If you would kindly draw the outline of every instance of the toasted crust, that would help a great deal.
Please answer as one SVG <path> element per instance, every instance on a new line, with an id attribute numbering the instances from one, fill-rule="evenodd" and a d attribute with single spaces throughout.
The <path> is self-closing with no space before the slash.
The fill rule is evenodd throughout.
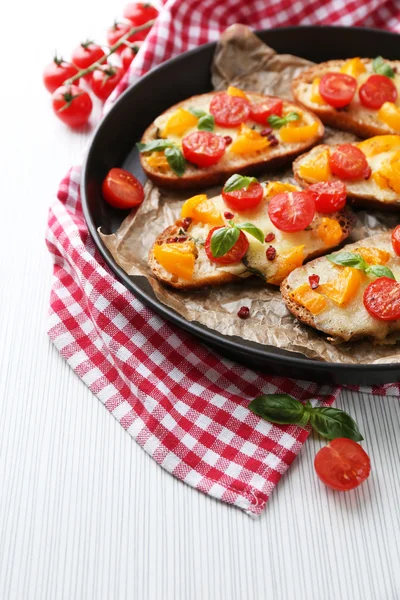
<path id="1" fill-rule="evenodd" d="M 372 115 L 374 111 L 373 110 L 369 116 L 366 110 L 356 106 L 352 106 L 341 109 L 336 109 L 327 105 L 319 105 L 308 100 L 305 96 L 305 86 L 311 83 L 316 77 L 320 77 L 332 70 L 340 69 L 346 61 L 344 60 L 331 60 L 311 67 L 302 72 L 292 83 L 292 90 L 294 98 L 302 105 L 316 114 L 324 124 L 340 130 L 351 132 L 360 137 L 364 138 L 391 133 L 395 134 L 400 132 L 394 130 L 384 123 L 376 123 Z M 394 69 L 400 70 L 400 61 L 387 61 Z M 371 59 L 361 59 L 365 64 L 371 62 Z"/>
<path id="2" fill-rule="evenodd" d="M 313 122 L 317 121 L 320 125 L 318 134 L 305 142 L 295 144 L 272 146 L 265 151 L 255 153 L 250 157 L 243 158 L 239 156 L 235 157 L 226 164 L 220 164 L 207 168 L 198 168 L 189 163 L 183 176 L 179 177 L 171 171 L 164 173 L 149 166 L 144 156 L 140 155 L 141 165 L 148 178 L 152 180 L 157 186 L 178 190 L 211 186 L 223 182 L 231 175 L 235 173 L 246 174 L 255 174 L 266 169 L 274 169 L 289 163 L 297 156 L 321 141 L 324 134 L 324 128 L 319 118 L 307 110 L 307 115 Z M 175 105 L 162 114 L 168 113 L 180 107 L 186 107 L 195 106 L 199 99 L 211 98 L 219 92 L 212 92 L 199 96 L 194 96 Z M 144 132 L 141 142 L 145 143 L 157 139 L 159 129 L 153 122 Z M 304 108 L 294 101 L 284 101 L 284 104 L 296 107 L 304 112 Z M 250 96 L 260 100 L 269 97 L 261 94 L 249 92 Z"/>

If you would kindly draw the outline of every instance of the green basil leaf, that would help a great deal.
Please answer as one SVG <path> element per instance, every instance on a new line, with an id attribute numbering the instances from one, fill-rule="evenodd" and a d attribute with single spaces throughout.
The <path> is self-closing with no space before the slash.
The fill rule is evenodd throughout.
<path id="1" fill-rule="evenodd" d="M 330 440 L 341 437 L 352 439 L 354 441 L 358 442 L 363 440 L 363 438 L 354 419 L 348 414 L 340 409 L 329 407 L 311 408 L 310 421 L 311 426 L 322 436 Z"/>
<path id="2" fill-rule="evenodd" d="M 178 177 L 181 177 L 184 173 L 186 169 L 186 162 L 183 155 L 181 150 L 176 147 L 168 147 L 165 151 L 165 155 L 167 159 L 168 163 L 170 167 Z"/>
<path id="3" fill-rule="evenodd" d="M 304 405 L 299 401 L 287 394 L 269 394 L 260 396 L 253 400 L 249 405 L 249 409 L 254 413 L 268 421 L 279 424 L 289 424 L 305 426 L 308 423 L 310 411 L 309 407 Z"/>
<path id="4" fill-rule="evenodd" d="M 264 239 L 265 237 L 263 232 L 257 227 L 254 224 L 250 223 L 246 223 L 242 224 L 235 224 L 235 227 L 240 228 L 238 229 L 242 230 L 251 235 L 255 238 L 262 243 L 264 243 Z"/>
<path id="5" fill-rule="evenodd" d="M 162 151 L 175 145 L 172 141 L 165 139 L 157 139 L 147 143 L 137 143 L 136 146 L 139 152 L 141 153 L 145 152 Z"/>
<path id="6" fill-rule="evenodd" d="M 207 115 L 206 111 L 202 110 L 203 109 L 192 108 L 187 109 L 195 116 L 199 118 L 203 117 Z"/>
<path id="7" fill-rule="evenodd" d="M 374 276 L 378 278 L 383 277 L 387 277 L 391 279 L 396 280 L 396 279 L 393 273 L 389 268 L 382 265 L 372 265 L 366 269 L 366 274 Z"/>
<path id="8" fill-rule="evenodd" d="M 331 254 L 326 256 L 327 259 L 334 264 L 342 266 L 346 266 L 362 270 L 366 270 L 367 266 L 364 260 L 360 254 L 351 252 L 344 251 L 335 254 Z"/>
<path id="9" fill-rule="evenodd" d="M 239 237 L 240 233 L 239 229 L 235 227 L 223 227 L 216 230 L 213 234 L 211 238 L 211 242 L 210 246 L 212 255 L 216 258 L 222 257 L 230 251 L 236 243 Z"/>
<path id="10" fill-rule="evenodd" d="M 243 176 L 239 174 L 233 174 L 226 182 L 223 191 L 228 192 L 239 190 L 244 188 L 247 189 L 251 183 L 258 183 L 258 181 L 255 177 L 251 177 Z"/>
<path id="11" fill-rule="evenodd" d="M 268 117 L 268 123 L 274 128 L 279 128 L 285 125 L 289 122 L 295 121 L 300 119 L 300 115 L 298 113 L 292 112 L 282 117 L 273 114 Z"/>
<path id="12" fill-rule="evenodd" d="M 197 126 L 198 130 L 211 131 L 215 130 L 214 129 L 215 123 L 214 118 L 213 116 L 209 114 L 205 114 L 205 115 L 199 118 Z"/>
<path id="13" fill-rule="evenodd" d="M 372 66 L 373 64 L 373 69 L 375 73 L 380 74 L 386 76 L 390 78 L 394 78 L 395 74 L 394 70 L 392 68 L 389 63 L 385 62 L 383 58 L 380 55 L 373 60 Z"/>
<path id="14" fill-rule="evenodd" d="M 294 112 L 290 112 L 283 118 L 285 118 L 287 122 L 292 122 L 300 119 L 300 115 L 298 113 Z"/>

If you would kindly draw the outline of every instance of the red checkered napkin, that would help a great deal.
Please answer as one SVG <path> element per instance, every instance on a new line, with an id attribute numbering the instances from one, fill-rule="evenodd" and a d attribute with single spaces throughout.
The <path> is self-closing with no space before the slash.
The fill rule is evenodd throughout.
<path id="1" fill-rule="evenodd" d="M 255 515 L 260 513 L 278 481 L 294 459 L 308 435 L 308 430 L 297 427 L 283 427 L 266 423 L 248 410 L 248 402 L 261 393 L 286 392 L 301 400 L 313 398 L 315 403 L 331 404 L 338 393 L 338 389 L 258 373 L 221 357 L 184 332 L 164 321 L 138 300 L 119 283 L 103 262 L 90 237 L 83 217 L 79 192 L 80 168 L 73 168 L 61 183 L 57 199 L 50 209 L 46 241 L 54 263 L 48 333 L 62 356 L 137 442 L 165 469 L 191 486 Z M 240 21 L 256 28 L 299 23 L 310 23 L 381 24 L 389 19 L 394 29 L 400 25 L 393 2 L 352 2 L 346 6 L 339 1 L 308 4 L 289 0 L 267 3 L 262 0 L 247 2 L 204 0 L 170 1 L 165 5 L 156 24 L 132 66 L 129 77 L 136 77 L 161 61 L 200 43 L 213 39 L 228 25 Z M 383 386 L 373 391 L 383 394 L 387 391 Z M 398 394 L 398 387 L 392 386 L 389 391 Z"/>

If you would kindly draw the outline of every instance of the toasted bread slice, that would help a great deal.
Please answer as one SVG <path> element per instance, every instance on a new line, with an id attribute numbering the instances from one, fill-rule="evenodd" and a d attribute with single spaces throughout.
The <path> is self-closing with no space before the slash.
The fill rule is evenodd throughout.
<path id="1" fill-rule="evenodd" d="M 266 168 L 274 168 L 291 162 L 294 158 L 320 141 L 324 133 L 324 128 L 321 122 L 317 117 L 294 102 L 283 100 L 283 115 L 294 112 L 301 117 L 296 123 L 292 122 L 289 127 L 313 126 L 314 132 L 304 140 L 291 143 L 282 141 L 279 127 L 273 130 L 273 134 L 278 142 L 277 146 L 268 144 L 266 148 L 252 152 L 238 153 L 233 151 L 234 144 L 227 145 L 224 154 L 217 164 L 202 169 L 187 161 L 185 171 L 182 176 L 176 175 L 167 162 L 162 152 L 153 153 L 143 152 L 140 157 L 142 167 L 149 179 L 159 186 L 172 189 L 183 189 L 205 187 L 224 182 L 231 174 L 236 173 L 246 174 L 258 172 Z M 192 97 L 173 106 L 157 118 L 148 128 L 143 135 L 141 143 L 148 143 L 158 139 L 168 139 L 180 147 L 184 137 L 197 130 L 197 122 L 188 127 L 184 132 L 177 135 L 170 133 L 165 133 L 167 123 L 170 117 L 180 109 L 187 111 L 194 109 L 201 110 L 208 114 L 211 101 L 218 92 L 213 92 Z M 240 132 L 240 126 L 226 128 L 215 126 L 213 132 L 221 137 L 229 136 L 234 143 Z M 269 127 L 268 123 L 262 125 L 250 119 L 245 122 L 249 129 L 259 134 Z M 260 102 L 271 97 L 256 93 L 246 92 L 246 96 L 251 103 Z M 268 140 L 266 135 L 263 140 Z"/>
<path id="2" fill-rule="evenodd" d="M 382 119 L 379 115 L 379 111 L 367 108 L 360 103 L 358 91 L 349 105 L 341 109 L 337 109 L 324 102 L 322 98 L 318 98 L 318 93 L 316 93 L 315 85 L 318 89 L 318 79 L 329 72 L 338 72 L 342 70 L 356 77 L 359 88 L 373 73 L 373 60 L 368 58 L 361 59 L 333 60 L 315 65 L 303 71 L 292 83 L 292 90 L 294 98 L 307 109 L 313 111 L 325 125 L 353 133 L 362 138 L 391 133 L 399 133 L 399 129 L 395 129 Z M 400 94 L 400 73 L 400 61 L 384 61 L 390 65 L 395 72 L 393 81 L 398 90 L 399 98 Z M 365 69 L 362 73 L 357 74 L 357 69 L 352 72 L 351 64 L 354 60 L 359 61 L 358 65 L 362 65 L 360 70 Z"/>
<path id="3" fill-rule="evenodd" d="M 400 135 L 387 135 L 385 136 L 377 136 L 352 145 L 359 147 L 364 153 L 371 170 L 371 175 L 367 180 L 345 181 L 348 198 L 353 204 L 361 207 L 392 211 L 400 211 Z M 340 178 L 333 176 L 330 171 L 328 158 L 337 146 L 328 146 L 323 144 L 315 147 L 295 160 L 293 164 L 293 169 L 296 180 L 304 187 L 322 181 L 340 180 Z M 313 165 L 319 165 L 316 171 Z"/>
<path id="4" fill-rule="evenodd" d="M 341 306 L 338 302 L 338 296 L 332 296 L 332 286 L 324 287 L 335 281 L 344 271 L 345 267 L 336 266 L 325 257 L 320 257 L 291 272 L 289 276 L 282 282 L 281 289 L 282 296 L 289 311 L 300 321 L 328 335 L 328 340 L 338 343 L 367 337 L 379 341 L 385 340 L 390 334 L 400 331 L 400 319 L 395 321 L 382 321 L 371 316 L 366 309 L 363 302 L 363 295 L 366 287 L 375 279 L 354 268 L 350 270 L 356 272 L 354 290 L 349 289 L 348 299 Z M 398 280 L 400 277 L 400 257 L 396 256 L 393 250 L 391 242 L 391 232 L 367 238 L 356 243 L 346 245 L 341 251 L 360 253 L 369 265 L 379 262 L 390 269 Z M 302 305 L 301 299 L 306 297 L 303 290 L 307 288 L 311 290 L 309 277 L 315 275 L 319 276 L 319 286 L 313 291 L 316 296 L 308 297 Z M 319 312 L 322 307 L 319 303 L 326 301 L 325 307 Z M 335 302 L 331 297 L 337 297 Z"/>
<path id="5" fill-rule="evenodd" d="M 149 265 L 156 278 L 166 284 L 181 290 L 197 289 L 212 285 L 220 285 L 257 275 L 265 282 L 274 285 L 279 285 L 289 272 L 305 261 L 325 253 L 338 245 L 347 238 L 354 224 L 354 215 L 347 209 L 327 216 L 316 213 L 310 226 L 305 230 L 294 233 L 286 233 L 277 229 L 269 219 L 267 206 L 271 195 L 282 192 L 282 188 L 274 188 L 280 182 L 272 182 L 266 185 L 264 198 L 256 209 L 243 211 L 232 216 L 225 211 L 231 211 L 220 195 L 207 201 L 212 203 L 221 217 L 220 226 L 227 225 L 232 221 L 238 224 L 252 223 L 262 231 L 264 236 L 272 234 L 273 240 L 262 243 L 251 235 L 244 232 L 250 244 L 246 254 L 241 262 L 225 265 L 210 261 L 205 250 L 205 242 L 210 230 L 217 225 L 193 220 L 187 228 L 182 228 L 183 220 L 179 220 L 159 235 L 149 253 Z M 189 278 L 181 277 L 175 268 L 160 264 L 155 255 L 156 246 L 185 242 L 192 244 L 192 252 L 195 256 L 193 271 Z M 276 250 L 276 257 L 268 261 L 266 252 L 270 245 Z M 176 260 L 179 264 L 179 255 Z"/>

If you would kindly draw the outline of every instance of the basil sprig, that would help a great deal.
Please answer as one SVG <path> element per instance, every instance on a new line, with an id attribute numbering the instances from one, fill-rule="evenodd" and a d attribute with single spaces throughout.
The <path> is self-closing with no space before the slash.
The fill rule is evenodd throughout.
<path id="1" fill-rule="evenodd" d="M 165 156 L 170 167 L 178 177 L 182 177 L 185 171 L 186 167 L 186 161 L 181 150 L 175 146 L 167 147 L 165 151 Z"/>
<path id="2" fill-rule="evenodd" d="M 268 123 L 274 128 L 279 128 L 283 126 L 287 125 L 287 123 L 295 121 L 300 119 L 300 115 L 295 112 L 291 112 L 286 115 L 282 117 L 273 114 L 268 117 Z"/>
<path id="3" fill-rule="evenodd" d="M 304 427 L 309 423 L 320 435 L 330 440 L 340 437 L 345 437 L 357 442 L 362 441 L 363 438 L 354 419 L 346 412 L 336 408 L 328 407 L 313 407 L 309 401 L 304 404 L 287 394 L 269 394 L 260 396 L 253 400 L 249 405 L 249 409 L 254 413 L 266 420 L 273 423 L 297 425 Z"/>
<path id="4" fill-rule="evenodd" d="M 188 108 L 189 112 L 191 113 L 198 118 L 199 118 L 203 117 L 207 115 L 207 112 L 201 109 L 193 108 Z"/>
<path id="5" fill-rule="evenodd" d="M 212 234 L 210 246 L 212 255 L 216 258 L 226 255 L 234 246 L 239 239 L 240 231 L 241 230 L 245 231 L 262 243 L 264 242 L 264 233 L 252 223 L 236 224 L 233 221 L 229 221 L 229 226 L 219 228 Z"/>
<path id="6" fill-rule="evenodd" d="M 351 267 L 358 269 L 364 272 L 368 275 L 373 276 L 378 278 L 383 277 L 387 277 L 395 280 L 395 277 L 393 273 L 389 268 L 382 265 L 376 265 L 368 266 L 368 265 L 360 254 L 344 251 L 336 254 L 327 255 L 326 258 L 335 265 Z"/>
<path id="7" fill-rule="evenodd" d="M 390 78 L 394 78 L 395 74 L 394 70 L 393 69 L 390 65 L 389 63 L 385 62 L 381 55 L 379 56 L 374 59 L 372 64 L 374 72 L 388 77 Z"/>
<path id="8" fill-rule="evenodd" d="M 215 122 L 214 117 L 210 114 L 205 114 L 199 118 L 197 126 L 198 130 L 205 131 L 213 131 L 215 126 Z"/>
<path id="9" fill-rule="evenodd" d="M 254 177 L 243 176 L 239 174 L 234 174 L 227 180 L 223 189 L 224 192 L 230 192 L 242 189 L 247 189 L 253 183 L 258 183 L 258 180 Z"/>
<path id="10" fill-rule="evenodd" d="M 156 139 L 146 143 L 137 143 L 136 146 L 139 152 L 141 153 L 158 151 L 162 151 L 168 148 L 175 146 L 174 142 L 170 140 L 166 139 Z"/>

